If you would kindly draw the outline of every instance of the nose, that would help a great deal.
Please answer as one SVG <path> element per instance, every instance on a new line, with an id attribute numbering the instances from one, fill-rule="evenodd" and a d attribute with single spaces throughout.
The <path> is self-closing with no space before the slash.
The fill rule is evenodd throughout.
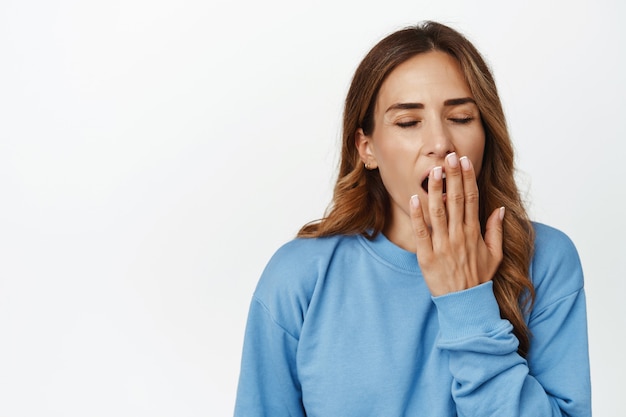
<path id="1" fill-rule="evenodd" d="M 449 133 L 443 123 L 439 120 L 430 121 L 425 132 L 425 143 L 424 152 L 429 156 L 440 158 L 443 158 L 447 155 L 455 151 L 455 149 Z"/>

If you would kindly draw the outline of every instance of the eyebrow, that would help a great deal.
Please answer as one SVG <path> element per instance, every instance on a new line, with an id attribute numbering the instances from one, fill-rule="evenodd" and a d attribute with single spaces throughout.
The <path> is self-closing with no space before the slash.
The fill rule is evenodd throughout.
<path id="1" fill-rule="evenodd" d="M 423 109 L 425 108 L 424 104 L 420 103 L 397 103 L 392 105 L 387 109 L 385 113 L 390 111 L 393 110 L 397 110 L 416 109 Z"/>
<path id="2" fill-rule="evenodd" d="M 465 97 L 463 98 L 459 98 L 449 99 L 445 101 L 444 102 L 444 106 L 449 106 L 460 105 L 468 103 L 471 103 L 476 104 L 476 102 L 473 98 L 469 97 Z"/>
<path id="3" fill-rule="evenodd" d="M 423 103 L 410 102 L 408 103 L 396 103 L 392 105 L 387 109 L 385 113 L 394 110 L 419 109 L 424 109 L 425 107 Z M 469 103 L 477 104 L 473 98 L 469 97 L 464 97 L 462 98 L 457 98 L 449 99 L 444 101 L 444 106 L 454 106 Z"/>

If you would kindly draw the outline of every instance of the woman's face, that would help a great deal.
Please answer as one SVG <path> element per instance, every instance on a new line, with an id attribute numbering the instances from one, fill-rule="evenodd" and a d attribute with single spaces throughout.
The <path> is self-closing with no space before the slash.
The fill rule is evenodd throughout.
<path id="1" fill-rule="evenodd" d="M 384 81 L 379 91 L 374 112 L 374 131 L 367 137 L 360 128 L 356 135 L 356 142 L 362 161 L 372 168 L 378 168 L 383 182 L 391 200 L 391 217 L 384 231 L 388 238 L 401 246 L 411 236 L 408 242 L 412 242 L 411 227 L 409 215 L 409 200 L 412 195 L 418 194 L 424 210 L 427 223 L 430 224 L 427 208 L 428 195 L 425 180 L 434 166 L 443 166 L 445 155 L 455 151 L 458 157 L 466 156 L 472 161 L 477 177 L 480 172 L 485 142 L 485 136 L 479 111 L 457 61 L 445 52 L 433 51 L 417 55 L 395 68 Z"/>

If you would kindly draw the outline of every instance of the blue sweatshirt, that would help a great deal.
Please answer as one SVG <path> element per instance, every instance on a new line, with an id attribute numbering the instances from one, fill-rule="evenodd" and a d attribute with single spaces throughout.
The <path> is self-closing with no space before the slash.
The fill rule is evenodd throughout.
<path id="1" fill-rule="evenodd" d="M 399 248 L 380 234 L 372 242 L 361 236 L 340 236 L 312 239 L 296 239 L 280 248 L 266 267 L 252 299 L 246 331 L 235 411 L 237 417 L 266 416 L 270 417 L 459 416 L 591 416 L 591 408 L 585 299 L 581 266 L 575 247 L 564 233 L 541 224 L 534 224 L 536 232 L 535 253 L 531 266 L 531 276 L 536 292 L 535 305 L 526 320 L 532 333 L 531 346 L 526 360 L 517 353 L 518 341 L 509 322 L 501 318 L 491 282 L 466 290 L 433 298 L 423 279 L 415 254 Z"/>

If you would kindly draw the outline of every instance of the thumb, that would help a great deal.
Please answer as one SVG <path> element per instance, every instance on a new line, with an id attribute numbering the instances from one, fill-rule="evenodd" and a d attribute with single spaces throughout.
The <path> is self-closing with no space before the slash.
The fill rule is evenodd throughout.
<path id="1" fill-rule="evenodd" d="M 491 254 L 500 262 L 503 256 L 502 246 L 503 242 L 503 220 L 505 213 L 505 207 L 500 207 L 493 212 L 487 221 L 484 241 Z"/>

